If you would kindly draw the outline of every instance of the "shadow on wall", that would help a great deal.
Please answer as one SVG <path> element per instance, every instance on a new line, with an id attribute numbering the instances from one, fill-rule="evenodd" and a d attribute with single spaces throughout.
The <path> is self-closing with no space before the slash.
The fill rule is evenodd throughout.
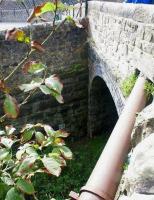
<path id="1" fill-rule="evenodd" d="M 110 135 L 118 119 L 118 114 L 111 94 L 104 80 L 101 78 L 97 76 L 98 77 L 95 77 L 93 81 L 90 89 L 89 104 L 89 118 L 88 122 L 89 132 L 90 137 L 92 137 L 96 135 L 106 134 Z"/>

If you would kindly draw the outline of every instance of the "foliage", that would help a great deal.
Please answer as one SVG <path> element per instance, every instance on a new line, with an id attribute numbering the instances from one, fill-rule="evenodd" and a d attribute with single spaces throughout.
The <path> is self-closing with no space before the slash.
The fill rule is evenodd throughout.
<path id="1" fill-rule="evenodd" d="M 5 199 L 15 199 L 15 197 L 18 199 L 24 199 L 23 193 L 30 195 L 35 195 L 35 190 L 33 185 L 31 181 L 31 177 L 36 173 L 46 173 L 50 175 L 59 176 L 61 172 L 62 167 L 66 166 L 66 160 L 72 159 L 72 153 L 69 148 L 65 144 L 64 139 L 70 135 L 68 133 L 62 130 L 55 131 L 51 126 L 42 124 L 28 124 L 24 127 L 23 127 L 19 134 L 13 126 L 6 126 L 5 129 L 0 131 L 0 170 L 1 180 L 7 187 L 12 186 L 7 193 Z"/>
<path id="2" fill-rule="evenodd" d="M 151 81 L 146 81 L 145 85 L 144 89 L 145 87 L 145 91 L 148 98 L 152 95 L 154 95 L 154 83 L 150 82 Z"/>
<path id="3" fill-rule="evenodd" d="M 33 196 L 33 199 L 37 199 L 35 194 L 36 192 L 32 182 L 32 177 L 37 173 L 44 173 L 50 175 L 59 176 L 63 167 L 66 166 L 66 160 L 72 159 L 72 152 L 65 144 L 64 138 L 68 137 L 70 135 L 63 130 L 58 130 L 56 131 L 49 125 L 39 123 L 35 124 L 26 124 L 19 132 L 11 125 L 5 126 L 4 130 L 0 130 L 0 188 L 1 186 L 0 194 L 0 198 L 4 200 L 24 200 L 27 194 Z M 55 26 L 56 13 L 65 9 L 70 9 L 61 2 L 57 0 L 53 2 L 47 2 L 35 7 L 27 20 L 29 22 L 47 12 L 54 12 L 53 29 L 49 35 L 45 39 L 42 43 L 31 39 L 23 30 L 16 28 L 6 31 L 5 39 L 11 41 L 15 41 L 26 44 L 30 50 L 27 54 L 9 74 L 8 76 L 4 77 L 1 74 L 0 81 L 0 92 L 4 95 L 3 108 L 4 115 L 0 119 L 1 123 L 7 118 L 12 119 L 16 119 L 19 115 L 21 107 L 23 106 L 36 91 L 40 91 L 44 94 L 53 96 L 60 104 L 64 102 L 62 95 L 63 84 L 58 76 L 54 74 L 47 77 L 48 67 L 43 62 L 39 61 L 31 60 L 30 57 L 33 53 L 38 51 L 44 53 L 45 50 L 44 45 L 63 23 L 71 20 L 75 24 L 73 19 L 69 18 L 62 21 L 59 26 Z M 26 94 L 28 94 L 22 102 L 18 102 L 16 98 L 12 95 L 12 91 L 8 86 L 8 82 L 15 74 L 20 68 L 24 74 L 32 74 L 32 79 L 30 83 L 19 85 L 20 90 Z"/>
<path id="4" fill-rule="evenodd" d="M 56 197 L 56 200 L 63 200 L 68 197 L 69 192 L 72 190 L 78 193 L 79 192 L 81 187 L 84 186 L 96 163 L 106 143 L 107 139 L 108 138 L 104 135 L 105 136 L 99 136 L 95 138 L 91 139 L 82 139 L 82 141 L 76 142 L 69 142 L 69 146 L 70 146 L 73 152 L 73 160 L 68 161 L 68 163 L 67 168 L 64 169 L 62 173 L 58 178 L 54 177 L 51 177 L 46 174 L 34 174 L 36 175 L 32 178 L 35 187 L 38 192 L 37 195 L 38 199 L 49 200 L 51 196 L 52 197 Z"/>
<path id="5" fill-rule="evenodd" d="M 137 75 L 134 73 L 132 74 L 123 81 L 121 87 L 122 91 L 124 96 L 127 97 L 129 96 L 134 86 L 137 79 Z"/>

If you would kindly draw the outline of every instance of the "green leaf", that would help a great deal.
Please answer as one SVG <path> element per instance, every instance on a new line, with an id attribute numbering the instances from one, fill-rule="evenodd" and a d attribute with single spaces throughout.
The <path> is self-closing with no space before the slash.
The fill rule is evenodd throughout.
<path id="1" fill-rule="evenodd" d="M 45 167 L 48 171 L 49 173 L 58 177 L 59 176 L 61 172 L 61 168 L 59 163 L 53 158 L 48 158 L 46 157 L 42 159 L 42 161 Z"/>
<path id="2" fill-rule="evenodd" d="M 68 6 L 62 3 L 63 2 L 58 2 L 57 6 L 58 10 L 63 11 L 66 9 L 67 9 Z"/>
<path id="3" fill-rule="evenodd" d="M 27 73 L 28 72 L 32 74 L 36 74 L 43 71 L 46 67 L 43 63 L 34 61 L 30 61 L 26 63 L 25 64 L 23 68 L 24 73 Z"/>
<path id="4" fill-rule="evenodd" d="M 47 94 L 51 94 L 51 90 L 46 86 L 44 85 L 42 85 L 39 87 L 42 92 L 47 95 Z"/>
<path id="5" fill-rule="evenodd" d="M 7 135 L 12 135 L 16 129 L 11 125 L 7 126 L 5 126 L 5 128 Z"/>
<path id="6" fill-rule="evenodd" d="M 0 129 L 0 136 L 7 134 L 4 132 L 6 131 L 1 131 Z"/>
<path id="7" fill-rule="evenodd" d="M 32 124 L 26 124 L 22 129 L 20 132 L 23 133 L 26 129 L 30 129 L 34 127 L 34 125 Z"/>
<path id="8" fill-rule="evenodd" d="M 5 200 L 25 200 L 25 198 L 18 192 L 16 188 L 14 188 L 14 187 L 10 189 L 7 193 Z"/>
<path id="9" fill-rule="evenodd" d="M 11 187 L 7 185 L 0 181 L 0 199 L 3 200 L 5 199 L 7 193 L 10 188 Z"/>
<path id="10" fill-rule="evenodd" d="M 53 128 L 52 127 L 48 125 L 44 125 L 44 129 L 48 136 L 53 137 L 55 132 Z"/>
<path id="11" fill-rule="evenodd" d="M 56 154 L 60 156 L 61 154 L 60 150 L 58 149 L 60 148 L 55 147 L 57 148 L 53 148 L 52 153 L 52 154 Z"/>
<path id="12" fill-rule="evenodd" d="M 62 95 L 55 91 L 44 85 L 42 85 L 39 87 L 42 92 L 47 95 L 49 94 L 53 96 L 53 98 L 54 96 L 56 100 L 60 103 L 64 103 L 64 101 Z"/>
<path id="13" fill-rule="evenodd" d="M 63 157 L 60 156 L 60 153 L 52 153 L 54 152 L 50 153 L 49 152 L 49 156 L 50 158 L 54 158 L 60 165 L 61 166 L 66 166 L 66 162 Z"/>
<path id="14" fill-rule="evenodd" d="M 29 146 L 26 150 L 26 153 L 31 156 L 33 155 L 34 156 L 38 156 L 38 154 L 34 148 L 30 146 L 30 148 Z"/>
<path id="15" fill-rule="evenodd" d="M 19 179 L 16 184 L 18 189 L 22 191 L 22 192 L 30 195 L 35 193 L 34 187 L 33 184 L 23 179 Z"/>
<path id="16" fill-rule="evenodd" d="M 60 103 L 64 103 L 64 100 L 61 94 L 56 93 L 58 92 L 52 91 L 51 94 L 54 98 L 55 97 L 56 100 Z"/>
<path id="17" fill-rule="evenodd" d="M 23 133 L 21 138 L 22 142 L 26 142 L 30 140 L 31 140 L 32 137 L 35 131 L 33 128 L 31 129 L 26 129 Z"/>
<path id="18" fill-rule="evenodd" d="M 14 119 L 18 117 L 19 113 L 19 107 L 15 98 L 7 94 L 5 100 L 4 99 L 4 104 L 3 108 L 4 106 L 4 111 L 7 116 L 7 117 L 12 118 Z"/>
<path id="19" fill-rule="evenodd" d="M 51 2 L 47 2 L 42 6 L 41 11 L 40 13 L 36 13 L 36 16 L 40 16 L 38 15 L 48 12 L 54 12 L 56 8 L 55 4 Z"/>
<path id="20" fill-rule="evenodd" d="M 54 138 L 54 140 L 53 145 L 56 146 L 64 146 L 65 145 L 65 141 L 61 138 Z"/>
<path id="21" fill-rule="evenodd" d="M 64 146 L 60 146 L 62 147 L 59 147 L 59 149 L 62 155 L 65 159 L 72 159 L 73 155 L 71 151 L 68 147 Z"/>
<path id="22" fill-rule="evenodd" d="M 54 12 L 56 8 L 55 4 L 51 2 L 48 2 L 44 3 L 40 5 L 35 7 L 30 15 L 27 20 L 27 22 L 31 22 L 34 18 L 39 16 L 44 13 L 49 12 Z"/>
<path id="23" fill-rule="evenodd" d="M 28 157 L 24 159 L 19 167 L 17 174 L 20 175 L 24 173 L 26 173 L 30 171 L 32 170 L 30 169 L 34 166 L 33 165 L 37 158 L 36 156 L 30 156 L 32 157 Z"/>
<path id="24" fill-rule="evenodd" d="M 43 141 L 42 146 L 46 146 L 45 147 L 53 145 L 54 139 L 53 137 L 48 137 L 47 140 Z"/>
<path id="25" fill-rule="evenodd" d="M 10 152 L 9 153 L 9 149 L 3 149 L 5 148 L 1 149 L 0 150 L 0 161 L 1 161 L 7 158 Z"/>
<path id="26" fill-rule="evenodd" d="M 12 141 L 14 140 L 8 138 L 2 137 L 0 143 L 1 141 L 1 145 L 2 143 L 5 147 L 10 148 L 11 148 L 14 142 L 15 142 L 17 141 Z"/>
<path id="27" fill-rule="evenodd" d="M 30 37 L 25 37 L 24 42 L 27 44 L 31 43 L 30 42 Z"/>
<path id="28" fill-rule="evenodd" d="M 21 160 L 23 154 L 25 153 L 26 149 L 30 147 L 30 145 L 31 144 L 28 143 L 24 144 L 24 145 L 19 147 L 17 153 L 16 154 L 16 158 L 19 160 Z"/>
<path id="29" fill-rule="evenodd" d="M 40 132 L 35 132 L 36 141 L 40 144 L 43 144 L 41 143 L 45 140 L 45 136 Z"/>
<path id="30" fill-rule="evenodd" d="M 39 78 L 32 80 L 31 83 L 27 84 L 23 84 L 19 86 L 20 90 L 25 91 L 23 92 L 28 92 L 37 88 L 41 86 L 40 85 L 43 83 L 43 79 Z"/>
<path id="31" fill-rule="evenodd" d="M 14 185 L 14 182 L 11 178 L 4 175 L 4 177 L 2 174 L 1 179 L 6 185 L 11 186 L 9 185 Z"/>
<path id="32" fill-rule="evenodd" d="M 58 138 L 60 137 L 65 138 L 69 136 L 71 134 L 63 130 L 57 130 L 59 131 L 55 131 L 55 137 Z"/>
<path id="33" fill-rule="evenodd" d="M 28 72 L 34 74 L 32 73 L 36 74 L 44 70 L 46 67 L 44 64 L 39 62 L 39 63 L 32 64 L 29 69 Z"/>
<path id="34" fill-rule="evenodd" d="M 25 149 L 20 149 L 22 150 L 18 150 L 16 153 L 16 158 L 19 160 L 21 160 L 22 156 L 25 152 Z"/>
<path id="35" fill-rule="evenodd" d="M 50 76 L 50 77 L 45 79 L 45 85 L 49 88 L 55 92 L 59 94 L 61 94 L 62 88 L 63 90 L 63 85 L 60 80 L 58 76 L 54 74 L 55 75 Z"/>
<path id="36" fill-rule="evenodd" d="M 55 75 L 50 76 L 50 77 L 45 79 L 45 84 L 47 87 L 48 88 L 51 90 L 50 94 L 55 97 L 58 102 L 60 103 L 64 103 L 63 98 L 61 94 L 63 87 L 63 85 L 60 80 L 58 76 L 54 74 Z M 49 90 L 45 89 L 46 92 L 49 93 Z"/>

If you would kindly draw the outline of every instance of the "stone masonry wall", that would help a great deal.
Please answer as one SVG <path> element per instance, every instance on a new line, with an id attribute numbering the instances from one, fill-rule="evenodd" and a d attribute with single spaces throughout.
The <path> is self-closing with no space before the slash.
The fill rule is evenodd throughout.
<path id="1" fill-rule="evenodd" d="M 108 67 L 111 69 L 112 73 L 115 77 L 116 81 L 120 83 L 127 76 L 135 70 L 136 68 L 143 72 L 148 78 L 154 81 L 154 5 L 130 4 L 126 4 L 96 1 L 90 1 L 88 4 L 89 31 L 89 38 L 91 46 L 103 61 L 107 63 Z"/>
<path id="2" fill-rule="evenodd" d="M 65 103 L 61 105 L 52 97 L 38 93 L 31 98 L 28 104 L 24 105 L 21 111 L 19 119 L 14 121 L 16 125 L 35 122 L 42 122 L 51 124 L 54 128 L 58 128 L 58 126 L 64 128 L 75 136 L 81 136 L 86 134 L 87 128 L 86 124 L 87 120 L 88 85 L 88 76 L 87 59 L 85 42 L 86 40 L 86 34 L 84 30 L 75 27 L 68 24 L 64 24 L 54 35 L 53 38 L 49 39 L 44 46 L 46 50 L 45 53 L 35 53 L 31 56 L 36 60 L 40 60 L 44 62 L 48 67 L 49 74 L 58 74 L 62 80 L 64 84 L 64 88 L 63 93 Z M 26 54 L 28 48 L 25 44 L 9 41 L 5 41 L 4 38 L 5 32 L 0 32 L 0 68 L 1 74 L 6 76 Z M 48 35 L 52 29 L 51 24 L 39 24 L 41 25 L 28 26 L 24 28 L 27 33 L 31 32 L 33 39 L 36 39 L 41 42 Z M 19 101 L 23 98 L 23 94 L 16 88 L 17 84 L 30 82 L 32 77 L 28 75 L 23 75 L 21 68 L 15 76 L 10 79 L 9 83 L 15 96 L 16 96 Z M 2 97 L 1 95 L 0 106 L 0 112 L 2 115 Z"/>

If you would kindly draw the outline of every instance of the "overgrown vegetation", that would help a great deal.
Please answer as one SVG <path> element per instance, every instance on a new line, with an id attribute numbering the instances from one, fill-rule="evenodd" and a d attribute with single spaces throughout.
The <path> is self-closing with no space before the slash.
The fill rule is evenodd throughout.
<path id="1" fill-rule="evenodd" d="M 123 81 L 121 87 L 124 97 L 128 97 L 130 94 L 134 86 L 137 79 L 137 75 L 134 73 L 132 74 Z"/>
<path id="2" fill-rule="evenodd" d="M 106 143 L 107 139 L 107 137 L 103 136 L 98 136 L 98 137 L 91 139 L 93 140 L 83 139 L 82 141 L 69 144 L 73 152 L 74 156 L 73 160 L 68 161 L 68 166 L 63 171 L 60 177 L 56 178 L 57 177 L 51 177 L 45 174 L 36 174 L 33 179 L 34 179 L 34 185 L 38 192 L 37 195 L 39 200 L 49 200 L 51 196 L 52 197 L 56 197 L 56 200 L 63 200 L 68 197 L 69 192 L 72 190 L 78 193 L 80 190 L 82 186 L 84 186 L 96 163 L 102 151 L 102 150 Z"/>
<path id="3" fill-rule="evenodd" d="M 69 134 L 62 130 L 54 131 L 51 126 L 42 124 L 38 124 L 34 125 L 28 124 L 21 130 L 20 134 L 16 131 L 14 127 L 10 126 L 6 126 L 5 131 L 0 131 L 0 135 L 1 139 L 0 144 L 0 172 L 1 180 L 4 184 L 3 186 L 5 189 L 3 196 L 6 195 L 5 200 L 11 200 L 17 196 L 17 200 L 24 200 L 23 193 L 33 196 L 33 199 L 38 199 L 35 195 L 35 190 L 31 180 L 31 177 L 35 175 L 35 173 L 45 173 L 59 177 L 62 167 L 66 166 L 66 159 L 72 159 L 72 153 L 68 147 L 66 147 L 64 140 L 61 138 L 66 138 Z M 7 192 L 7 188 L 9 189 Z"/>
<path id="4" fill-rule="evenodd" d="M 145 91 L 148 98 L 150 98 L 151 95 L 154 95 L 154 83 L 150 82 L 151 81 L 146 81 L 145 86 Z"/>
<path id="5" fill-rule="evenodd" d="M 121 86 L 121 87 L 124 97 L 128 97 L 130 94 L 134 86 L 138 76 L 134 73 L 132 74 L 124 80 Z M 154 94 L 154 83 L 148 80 L 147 80 L 144 87 L 148 100 L 152 94 L 153 96 Z"/>

